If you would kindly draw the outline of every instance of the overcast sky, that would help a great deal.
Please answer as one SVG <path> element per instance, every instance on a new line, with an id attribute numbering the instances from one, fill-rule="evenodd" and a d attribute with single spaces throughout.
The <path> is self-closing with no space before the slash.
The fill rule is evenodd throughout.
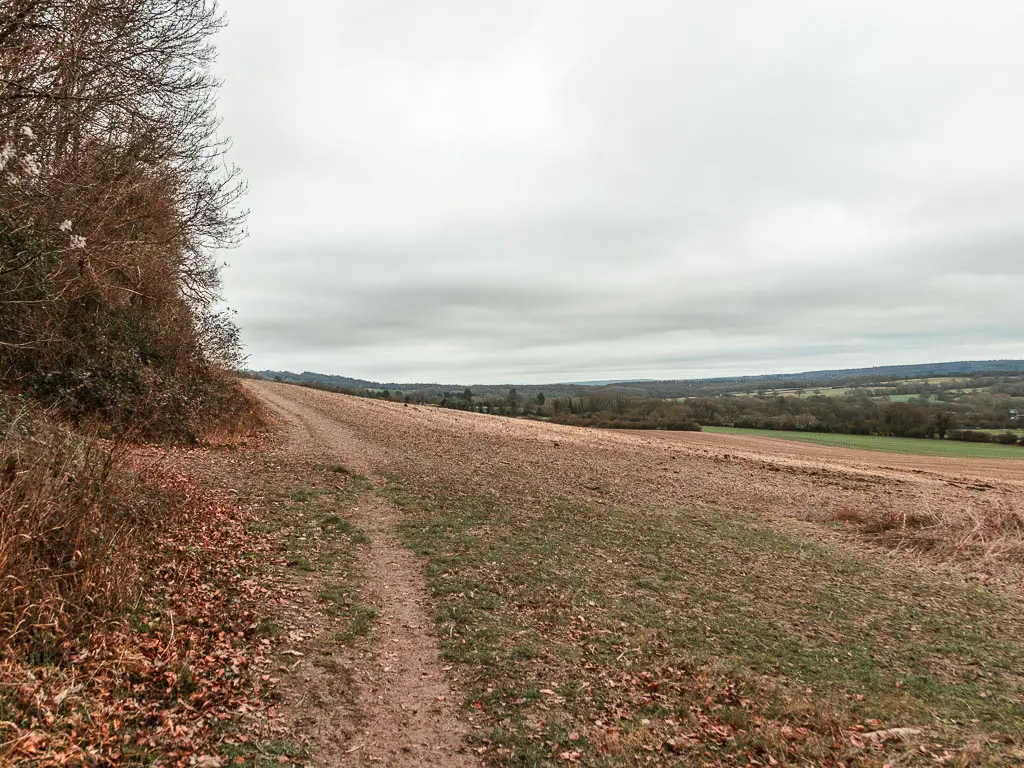
<path id="1" fill-rule="evenodd" d="M 226 294 L 239 319 L 252 367 L 319 371 L 376 379 L 484 383 L 707 376 L 961 359 L 1024 358 L 1024 4 L 1017 0 L 774 0 L 454 1 L 222 0 L 230 26 L 219 36 L 220 114 L 249 183 L 250 239 L 227 257 Z"/>

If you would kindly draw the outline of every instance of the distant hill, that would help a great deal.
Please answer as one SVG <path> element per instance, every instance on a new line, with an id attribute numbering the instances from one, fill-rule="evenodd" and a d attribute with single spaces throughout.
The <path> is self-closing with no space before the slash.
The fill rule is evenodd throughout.
<path id="1" fill-rule="evenodd" d="M 913 364 L 756 375 L 682 380 L 667 380 L 652 382 L 629 382 L 603 387 L 602 392 L 634 397 L 663 397 L 710 396 L 735 392 L 753 392 L 761 389 L 776 390 L 823 387 L 860 386 L 906 379 L 953 376 L 971 376 L 1001 374 L 1016 376 L 1024 375 L 1024 360 L 992 360 L 988 361 L 963 361 Z"/>
<path id="2" fill-rule="evenodd" d="M 561 382 L 555 386 L 579 386 L 596 387 L 620 384 L 639 383 L 652 382 L 656 379 L 612 379 L 610 380 L 578 381 L 570 382 Z"/>
<path id="3" fill-rule="evenodd" d="M 305 371 L 300 373 L 274 370 L 251 370 L 244 373 L 264 379 L 296 383 L 313 383 L 339 389 L 357 389 L 388 390 L 394 392 L 409 392 L 420 391 L 437 394 L 444 393 L 460 393 L 468 386 L 464 384 L 444 384 L 433 382 L 380 382 L 335 375 Z M 473 393 L 483 395 L 492 395 L 505 394 L 512 388 L 523 394 L 534 394 L 541 392 L 557 397 L 576 392 L 587 385 L 576 383 L 558 383 L 546 385 L 508 384 L 498 385 L 470 385 Z"/>
<path id="4" fill-rule="evenodd" d="M 1024 360 L 991 360 L 989 361 L 965 361 L 881 366 L 864 368 L 809 371 L 789 374 L 773 374 L 737 377 L 730 379 L 706 379 L 702 381 L 743 381 L 752 379 L 798 381 L 823 381 L 839 379 L 852 379 L 861 377 L 876 378 L 917 378 L 932 376 L 965 375 L 979 373 L 1024 373 Z"/>
<path id="5" fill-rule="evenodd" d="M 545 384 L 469 385 L 477 395 L 502 395 L 513 387 L 521 394 L 528 395 L 543 392 L 550 397 L 604 393 L 623 396 L 676 397 L 720 394 L 737 390 L 752 391 L 758 388 L 780 389 L 790 387 L 835 386 L 843 383 L 858 384 L 940 376 L 963 376 L 1000 373 L 1024 376 L 1024 360 L 990 360 L 928 363 L 757 375 L 695 379 L 652 380 L 648 379 L 602 380 Z M 379 382 L 343 376 L 305 371 L 298 374 L 290 371 L 262 370 L 246 372 L 260 378 L 297 383 L 314 383 L 334 388 L 387 390 L 403 392 L 421 391 L 430 393 L 461 392 L 468 385 L 406 382 Z"/>

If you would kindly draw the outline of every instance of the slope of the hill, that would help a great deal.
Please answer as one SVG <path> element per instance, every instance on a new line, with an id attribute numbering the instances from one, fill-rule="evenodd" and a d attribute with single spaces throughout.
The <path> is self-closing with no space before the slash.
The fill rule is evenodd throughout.
<path id="1" fill-rule="evenodd" d="M 859 541 L 915 551 L 929 559 L 1015 581 L 1021 578 L 1024 484 L 1012 463 L 996 465 L 981 461 L 928 462 L 928 468 L 903 464 L 888 455 L 865 452 L 820 451 L 803 457 L 771 447 L 762 451 L 734 450 L 717 438 L 694 435 L 681 441 L 668 441 L 656 435 L 591 430 L 421 406 L 382 402 L 277 384 L 249 382 L 250 386 L 272 405 L 299 411 L 303 419 L 318 419 L 338 408 L 347 428 L 386 461 L 381 470 L 437 476 L 509 498 L 542 496 L 608 503 L 731 509 L 775 519 L 786 518 L 831 524 L 837 521 Z"/>
<path id="2" fill-rule="evenodd" d="M 323 764 L 443 764 L 455 733 L 489 764 L 691 765 L 1013 765 L 1021 760 L 1024 650 L 1019 640 L 1022 482 L 997 476 L 980 480 L 952 468 L 925 470 L 888 465 L 875 456 L 822 458 L 723 448 L 369 400 L 278 384 L 248 384 L 276 413 L 288 438 L 279 463 L 303 459 L 314 482 L 319 466 L 366 477 L 366 497 L 331 508 L 341 524 L 373 533 L 361 561 L 376 614 L 358 644 L 368 672 L 343 664 L 363 713 L 344 738 L 323 736 Z M 440 668 L 429 660 L 420 621 L 399 618 L 412 599 L 432 617 Z M 451 689 L 430 699 L 429 689 L 396 682 L 439 676 Z M 464 716 L 416 715 L 454 697 Z M 397 745 L 406 720 L 419 742 Z M 420 557 L 408 560 L 396 548 L 404 544 Z M 315 499 L 320 491 L 310 486 L 301 499 Z"/>

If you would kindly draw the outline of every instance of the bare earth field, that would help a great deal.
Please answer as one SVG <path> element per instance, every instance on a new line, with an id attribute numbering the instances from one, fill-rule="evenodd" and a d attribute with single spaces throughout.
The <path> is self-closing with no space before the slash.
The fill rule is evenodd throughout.
<path id="1" fill-rule="evenodd" d="M 971 458 L 967 459 L 865 451 L 769 437 L 713 433 L 650 431 L 634 431 L 629 434 L 670 440 L 696 447 L 715 447 L 734 453 L 740 452 L 777 457 L 802 458 L 869 468 L 893 469 L 976 478 L 986 480 L 1024 482 L 1024 459 L 1016 460 Z"/>
<path id="2" fill-rule="evenodd" d="M 252 384 L 265 400 L 302 423 L 311 438 L 329 445 L 341 439 L 359 441 L 373 470 L 480 489 L 509 499 L 564 498 L 598 503 L 731 509 L 776 519 L 790 518 L 821 523 L 841 522 L 868 541 L 899 548 L 914 547 L 929 558 L 1020 587 L 1024 581 L 1024 474 L 1016 462 L 935 458 L 834 449 L 779 440 L 696 433 L 662 433 L 591 430 L 461 412 L 425 406 L 407 406 L 270 383 Z"/>
<path id="3" fill-rule="evenodd" d="M 292 508 L 309 518 L 332 520 L 358 538 L 342 605 L 373 605 L 359 633 L 352 633 L 315 668 L 297 665 L 306 682 L 283 682 L 285 716 L 313 747 L 314 764 L 493 765 L 1018 765 L 1024 758 L 1024 652 L 1019 635 L 1024 587 L 1024 477 L 1016 463 L 879 454 L 736 436 L 598 431 L 350 397 L 270 382 L 247 382 L 281 422 L 275 461 L 291 474 L 309 472 L 309 491 Z M 332 713 L 328 698 L 311 701 L 303 693 L 331 684 L 333 668 L 344 670 L 346 714 Z M 360 490 L 341 499 L 316 489 L 331 472 Z M 307 592 L 325 594 L 313 572 Z"/>

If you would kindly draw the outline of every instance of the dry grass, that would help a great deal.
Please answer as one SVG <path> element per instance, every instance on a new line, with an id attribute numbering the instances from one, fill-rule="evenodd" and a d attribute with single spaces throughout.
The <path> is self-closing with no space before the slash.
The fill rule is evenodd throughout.
<path id="1" fill-rule="evenodd" d="M 171 506 L 165 494 L 145 480 L 146 468 L 130 466 L 127 444 L 100 440 L 69 428 L 36 405 L 20 397 L 0 396 L 0 654 L 15 646 L 37 658 L 59 654 L 63 641 L 136 600 L 158 525 L 166 529 Z M 221 374 L 217 412 L 208 419 L 202 441 L 214 446 L 237 446 L 251 439 L 266 421 L 262 408 L 233 379 Z"/>
<path id="2" fill-rule="evenodd" d="M 253 461 L 245 451 L 163 449 L 116 446 L 78 435 L 17 400 L 2 397 L 3 448 L 0 499 L 0 657 L 0 765 L 187 765 L 219 753 L 223 764 L 270 766 L 301 754 L 301 747 L 286 739 L 267 713 L 275 689 L 267 683 L 276 647 L 261 631 L 272 624 L 268 591 L 257 582 L 261 567 L 277 550 L 279 533 L 258 532 L 264 510 L 236 504 L 236 493 L 176 469 L 190 453 L 199 467 Z"/>
<path id="3" fill-rule="evenodd" d="M 835 520 L 848 523 L 872 540 L 894 550 L 906 549 L 972 568 L 977 575 L 1005 571 L 1024 562 L 1024 513 L 1016 509 L 995 509 L 966 506 L 941 508 L 914 512 L 880 514 L 841 512 L 836 514 Z"/>
<path id="4" fill-rule="evenodd" d="M 2 470 L 0 474 L 0 631 L 0 652 L 12 645 L 30 646 L 32 654 L 57 653 L 62 639 L 77 632 L 91 620 L 115 610 L 131 598 L 144 562 L 148 536 L 160 507 L 158 495 L 142 486 L 135 475 L 123 469 L 118 449 L 77 434 L 48 420 L 37 407 L 6 397 L 0 403 Z"/>
<path id="5" fill-rule="evenodd" d="M 218 403 L 219 407 L 204 423 L 197 425 L 198 442 L 203 445 L 213 447 L 241 447 L 266 434 L 267 429 L 272 420 L 263 403 L 246 389 L 241 386 L 239 379 L 229 372 L 216 373 L 218 387 L 222 393 Z"/>

